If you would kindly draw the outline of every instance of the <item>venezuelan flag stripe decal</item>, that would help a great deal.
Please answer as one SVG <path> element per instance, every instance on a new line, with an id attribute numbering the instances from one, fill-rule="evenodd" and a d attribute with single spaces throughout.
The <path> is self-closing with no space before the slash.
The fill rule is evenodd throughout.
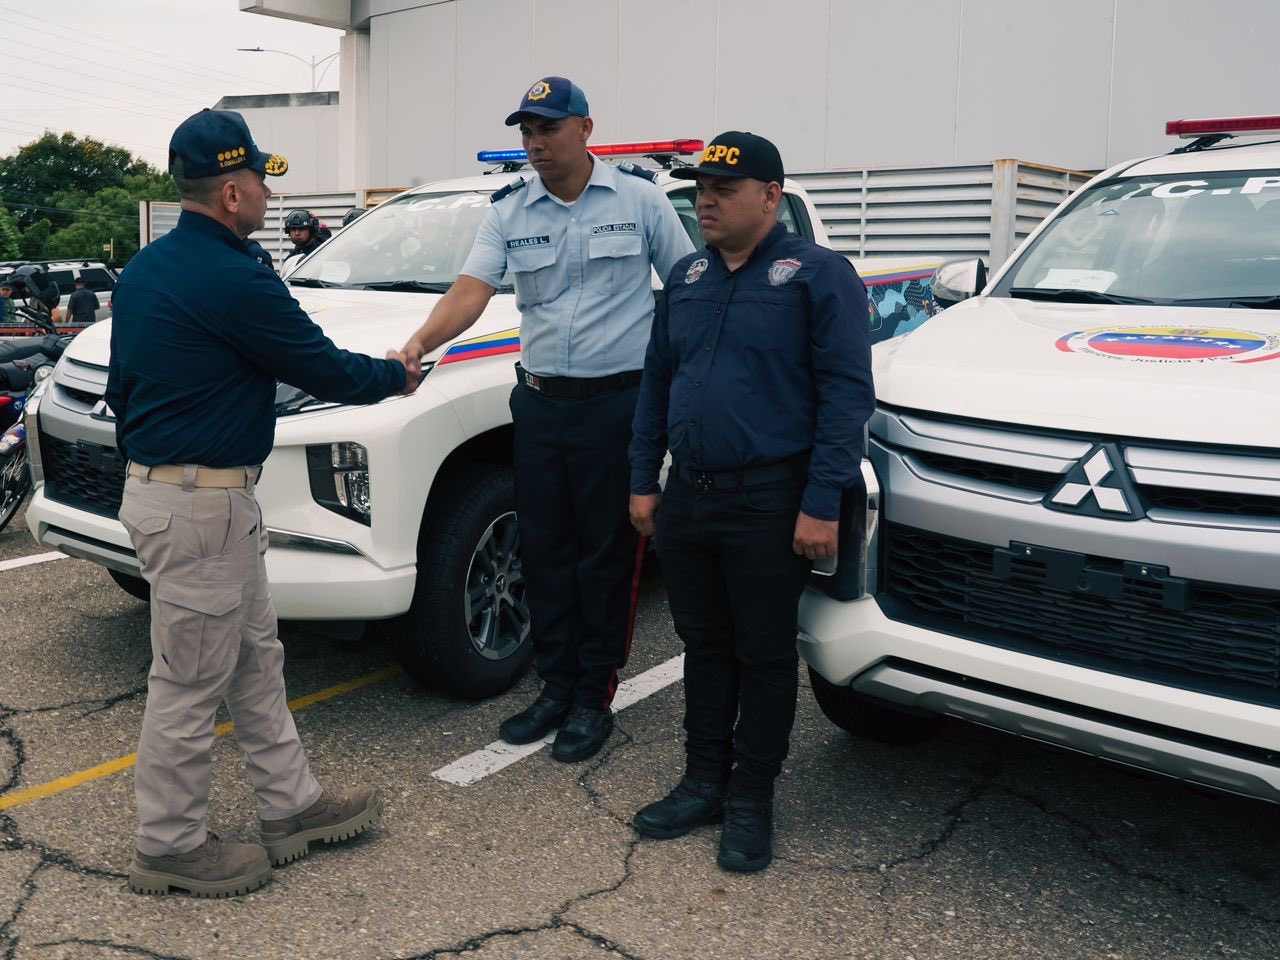
<path id="1" fill-rule="evenodd" d="M 437 363 L 440 365 L 478 358 L 520 352 L 519 327 L 479 337 L 458 342 L 449 348 Z"/>

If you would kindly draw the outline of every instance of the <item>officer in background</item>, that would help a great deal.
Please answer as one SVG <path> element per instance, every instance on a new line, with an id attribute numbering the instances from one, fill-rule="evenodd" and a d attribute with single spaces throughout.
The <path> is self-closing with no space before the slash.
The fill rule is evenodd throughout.
<path id="1" fill-rule="evenodd" d="M 135 772 L 139 827 L 128 879 L 136 892 L 163 893 L 176 889 L 211 898 L 243 894 L 262 885 L 278 865 L 305 855 L 311 842 L 344 840 L 378 821 L 384 800 L 367 785 L 342 792 L 323 789 L 312 774 L 288 708 L 283 675 L 283 657 L 263 559 L 269 540 L 253 491 L 273 444 L 277 379 L 334 402 L 368 403 L 408 389 L 403 359 L 376 359 L 339 350 L 314 324 L 275 274 L 252 257 L 244 240 L 263 225 L 270 194 L 264 175 L 283 175 L 288 162 L 258 150 L 239 112 L 204 110 L 180 124 L 169 143 L 169 167 L 182 201 L 176 228 L 135 255 L 116 285 L 106 401 L 116 417 L 117 445 L 129 461 L 120 518 L 128 531 L 151 592 L 152 664 Z M 222 842 L 207 827 L 215 712 L 222 701 L 228 705 L 256 792 L 264 845 Z"/>
<path id="2" fill-rule="evenodd" d="M 329 228 L 321 224 L 318 218 L 308 210 L 296 209 L 288 213 L 284 221 L 284 227 L 294 245 L 288 256 L 304 256 L 314 251 L 332 235 Z"/>
<path id="3" fill-rule="evenodd" d="M 677 837 L 705 823 L 724 821 L 717 862 L 728 871 L 755 871 L 772 862 L 772 790 L 788 749 L 797 696 L 797 606 L 813 560 L 834 557 L 841 495 L 860 470 L 864 426 L 874 408 L 865 288 L 847 259 L 789 232 L 776 221 L 785 173 L 775 145 L 756 135 L 732 131 L 719 136 L 706 149 L 698 167 L 675 170 L 673 176 L 698 180 L 697 213 L 708 247 L 674 265 L 653 327 L 634 424 L 631 516 L 639 533 L 655 536 L 674 624 L 684 643 L 686 775 L 667 797 L 638 811 L 632 823 L 640 834 L 658 838 Z M 659 494 L 658 474 L 668 448 L 673 456 L 665 490 Z"/>
<path id="4" fill-rule="evenodd" d="M 514 424 L 514 463 L 521 549 L 537 666 L 544 686 L 534 704 L 500 724 L 500 736 L 509 743 L 531 743 L 560 726 L 552 752 L 557 761 L 576 762 L 596 754 L 613 729 L 611 702 L 630 646 L 641 545 L 628 520 L 629 472 L 627 446 L 654 305 L 650 267 L 662 274 L 693 248 L 673 208 L 648 171 L 617 168 L 594 158 L 585 148 L 593 127 L 584 93 L 566 78 L 552 76 L 535 82 L 505 123 L 518 126 L 536 178 L 521 179 L 496 192 L 461 275 L 404 348 L 413 373 L 421 357 L 459 335 L 479 317 L 508 270 L 515 276 L 516 302 L 522 314 L 520 363 L 510 403 Z"/>

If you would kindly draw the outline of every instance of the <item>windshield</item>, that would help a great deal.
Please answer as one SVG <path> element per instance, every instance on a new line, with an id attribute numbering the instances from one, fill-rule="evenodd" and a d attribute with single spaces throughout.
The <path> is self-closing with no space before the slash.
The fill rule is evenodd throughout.
<path id="1" fill-rule="evenodd" d="M 290 284 L 334 287 L 410 290 L 440 292 L 455 281 L 472 248 L 474 237 L 491 204 L 488 192 L 465 192 L 403 194 L 383 203 L 351 223 L 289 276 Z"/>
<path id="2" fill-rule="evenodd" d="M 1080 195 L 1067 211 L 1055 219 L 998 283 L 995 295 L 1059 300 L 1133 302 L 1185 305 L 1257 306 L 1280 301 L 1280 171 L 1253 171 L 1128 178 L 1105 182 Z"/>

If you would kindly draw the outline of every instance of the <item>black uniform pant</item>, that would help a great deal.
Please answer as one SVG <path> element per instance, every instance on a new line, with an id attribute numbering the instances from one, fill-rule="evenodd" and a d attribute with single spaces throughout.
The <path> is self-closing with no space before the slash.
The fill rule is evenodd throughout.
<path id="1" fill-rule="evenodd" d="M 682 478 L 670 474 L 657 516 L 656 540 L 675 628 L 685 644 L 684 680 L 687 775 L 696 779 L 727 784 L 731 793 L 769 798 L 786 755 L 795 714 L 798 681 L 797 608 L 812 562 L 794 553 L 792 544 L 805 478 L 699 491 Z"/>
<path id="2" fill-rule="evenodd" d="M 616 691 L 618 670 L 628 658 L 634 621 L 642 545 L 629 520 L 630 471 L 628 453 L 638 385 L 583 399 L 548 397 L 524 385 L 516 385 L 510 401 L 514 424 L 514 461 L 519 530 L 536 663 L 547 696 L 599 709 L 609 705 Z"/>

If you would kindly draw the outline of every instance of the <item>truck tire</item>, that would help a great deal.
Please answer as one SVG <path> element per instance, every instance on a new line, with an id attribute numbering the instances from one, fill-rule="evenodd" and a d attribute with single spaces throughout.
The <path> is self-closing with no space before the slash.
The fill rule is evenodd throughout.
<path id="1" fill-rule="evenodd" d="M 808 671 L 814 696 L 821 710 L 833 724 L 851 734 L 886 744 L 903 746 L 919 743 L 933 734 L 941 723 L 941 717 L 936 715 L 924 716 L 909 713 L 859 694 L 849 688 L 836 686 L 809 667 Z"/>
<path id="2" fill-rule="evenodd" d="M 418 574 L 410 610 L 391 624 L 392 637 L 404 669 L 419 682 L 465 698 L 477 699 L 497 695 L 512 686 L 527 670 L 533 653 L 516 521 L 513 471 L 501 466 L 477 466 L 454 475 L 431 504 L 418 544 Z"/>
<path id="3" fill-rule="evenodd" d="M 16 514 L 31 488 L 31 482 L 27 458 L 27 448 L 24 444 L 17 449 L 5 454 L 0 459 L 0 530 L 4 529 Z"/>
<path id="4" fill-rule="evenodd" d="M 145 579 L 108 568 L 107 572 L 119 587 L 132 596 L 139 600 L 150 603 L 150 587 Z"/>

